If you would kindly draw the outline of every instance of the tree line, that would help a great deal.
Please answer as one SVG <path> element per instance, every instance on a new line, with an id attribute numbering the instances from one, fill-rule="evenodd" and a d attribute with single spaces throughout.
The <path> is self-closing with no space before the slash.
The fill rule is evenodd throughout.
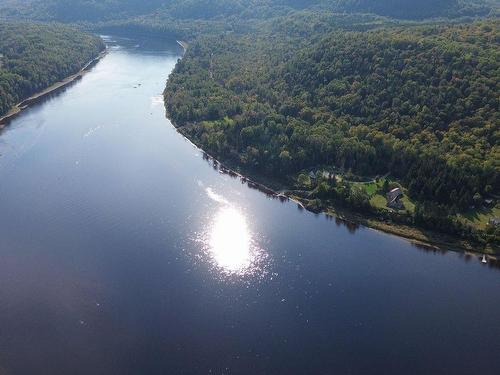
<path id="1" fill-rule="evenodd" d="M 16 104 L 26 98 L 75 73 L 104 49 L 104 45 L 100 38 L 65 26 L 53 24 L 48 25 L 29 23 L 18 23 L 0 22 L 0 115 L 5 114 Z"/>
<path id="2" fill-rule="evenodd" d="M 464 211 L 484 198 L 500 191 L 500 127 L 499 21 L 486 21 L 469 24 L 374 28 L 370 31 L 346 31 L 342 28 L 325 33 L 314 33 L 314 19 L 296 17 L 283 23 L 283 27 L 294 21 L 294 33 L 281 33 L 275 23 L 252 35 L 228 34 L 198 38 L 190 47 L 184 59 L 179 62 L 167 84 L 165 98 L 167 111 L 178 128 L 212 154 L 232 160 L 242 167 L 272 176 L 292 177 L 301 171 L 327 167 L 369 176 L 389 174 L 399 179 L 408 189 L 410 196 L 429 212 L 442 212 L 443 216 Z M 419 217 L 426 216 L 419 210 Z"/>
<path id="3" fill-rule="evenodd" d="M 87 21 L 122 20 L 144 15 L 151 17 L 161 14 L 163 19 L 210 19 L 235 16 L 241 19 L 265 17 L 278 14 L 284 15 L 292 10 L 314 9 L 324 11 L 358 13 L 373 13 L 383 16 L 404 19 L 420 19 L 442 17 L 471 17 L 484 16 L 498 12 L 498 3 L 493 0 L 331 0 L 98 0 L 0 0 L 0 14 L 9 17 L 19 17 L 43 20 L 54 20 L 66 22 Z"/>

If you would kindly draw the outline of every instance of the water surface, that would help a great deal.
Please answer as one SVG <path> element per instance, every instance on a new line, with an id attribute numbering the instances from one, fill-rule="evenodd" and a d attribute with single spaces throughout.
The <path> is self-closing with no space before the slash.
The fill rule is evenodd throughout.
<path id="1" fill-rule="evenodd" d="M 168 75 L 182 52 L 173 42 L 109 38 L 110 53 L 85 77 L 58 95 L 18 116 L 0 136 L 0 374 L 321 374 L 496 374 L 500 373 L 500 271 L 455 253 L 436 253 L 415 248 L 405 240 L 364 228 L 355 228 L 298 209 L 295 203 L 276 200 L 217 170 L 201 153 L 177 133 L 165 116 L 161 95 Z"/>

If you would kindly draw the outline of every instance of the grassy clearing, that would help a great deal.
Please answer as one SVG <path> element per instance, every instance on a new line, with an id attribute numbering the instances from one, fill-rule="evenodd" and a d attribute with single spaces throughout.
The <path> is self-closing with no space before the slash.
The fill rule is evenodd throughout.
<path id="1" fill-rule="evenodd" d="M 353 183 L 353 185 L 362 189 L 369 195 L 370 199 L 370 204 L 375 208 L 379 209 L 383 209 L 390 210 L 387 206 L 387 201 L 385 195 L 380 192 L 385 182 L 384 177 L 376 182 L 364 183 L 358 183 L 360 182 Z M 405 194 L 402 199 L 404 206 L 404 211 L 408 211 L 412 214 L 415 210 L 415 204 L 411 201 L 407 195 L 405 189 L 402 190 L 405 192 Z M 391 184 L 397 184 L 396 181 L 387 180 Z"/>
<path id="2" fill-rule="evenodd" d="M 487 226 L 490 218 L 495 217 L 500 217 L 500 207 L 497 205 L 496 207 L 470 210 L 464 214 L 459 215 L 459 217 L 465 220 L 469 224 L 470 224 L 476 228 L 484 230 Z"/>
<path id="3" fill-rule="evenodd" d="M 301 194 L 290 194 L 289 196 L 301 204 L 303 208 L 317 212 L 323 211 L 331 215 L 355 224 L 360 224 L 389 233 L 410 239 L 414 243 L 424 246 L 432 251 L 460 250 L 475 253 L 500 254 L 500 249 L 495 245 L 486 245 L 461 238 L 457 236 L 449 235 L 418 227 L 402 224 L 391 220 L 387 221 L 381 220 L 376 213 L 363 214 L 342 206 L 335 206 L 333 202 L 324 201 L 317 211 L 314 203 L 315 199 L 310 199 Z M 381 193 L 386 179 L 381 179 L 376 182 L 356 182 L 350 181 L 351 186 L 356 189 L 363 189 L 369 196 L 371 205 L 375 208 L 381 210 L 393 210 L 386 206 L 387 202 L 385 194 Z M 500 216 L 500 205 L 493 209 L 478 211 L 472 211 L 462 216 L 462 219 L 472 225 L 476 223 L 475 227 L 483 229 L 487 224 L 490 217 Z M 405 194 L 402 200 L 405 208 L 398 213 L 409 215 L 414 214 L 415 204 L 407 197 L 407 191 L 395 181 L 388 180 L 390 187 L 400 186 Z M 337 182 L 340 177 L 337 173 Z"/>
<path id="4" fill-rule="evenodd" d="M 404 195 L 402 199 L 403 203 L 405 208 L 403 208 L 411 213 L 414 213 L 415 209 L 415 204 L 409 199 L 407 195 Z"/>
<path id="5" fill-rule="evenodd" d="M 374 207 L 378 209 L 387 209 L 387 205 L 386 207 L 387 202 L 386 198 L 380 194 L 376 194 L 372 196 L 370 200 L 370 204 Z"/>
<path id="6" fill-rule="evenodd" d="M 366 192 L 367 194 L 371 196 L 375 194 L 377 191 L 379 187 L 376 183 L 368 183 L 366 184 L 359 184 Z"/>

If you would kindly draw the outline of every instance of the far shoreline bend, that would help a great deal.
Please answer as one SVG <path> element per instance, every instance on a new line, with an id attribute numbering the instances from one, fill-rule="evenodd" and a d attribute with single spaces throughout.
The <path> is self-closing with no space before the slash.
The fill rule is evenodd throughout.
<path id="1" fill-rule="evenodd" d="M 4 116 L 0 117 L 0 130 L 4 128 L 15 118 L 32 105 L 38 103 L 50 95 L 66 87 L 77 80 L 82 78 L 93 67 L 107 54 L 108 51 L 107 48 L 100 52 L 98 56 L 94 58 L 86 64 L 77 72 L 55 83 L 43 90 L 23 100 L 11 108 Z"/>

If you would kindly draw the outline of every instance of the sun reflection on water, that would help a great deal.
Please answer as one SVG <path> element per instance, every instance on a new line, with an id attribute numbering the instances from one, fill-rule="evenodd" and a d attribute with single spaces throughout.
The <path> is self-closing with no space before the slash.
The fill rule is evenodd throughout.
<path id="1" fill-rule="evenodd" d="M 210 199 L 216 202 L 220 205 L 214 216 L 210 218 L 205 230 L 203 241 L 206 255 L 207 255 L 211 264 L 217 269 L 218 273 L 241 276 L 252 275 L 264 275 L 266 254 L 257 244 L 255 236 L 250 229 L 248 223 L 247 218 L 242 210 L 236 207 L 221 196 L 217 194 L 211 189 L 207 187 L 206 193 Z"/>
<path id="2" fill-rule="evenodd" d="M 251 243 L 251 239 L 245 217 L 233 207 L 223 207 L 217 214 L 214 220 L 210 233 L 209 244 L 210 252 L 217 265 L 221 267 L 225 270 L 232 273 L 247 269 L 252 264 Z"/>

